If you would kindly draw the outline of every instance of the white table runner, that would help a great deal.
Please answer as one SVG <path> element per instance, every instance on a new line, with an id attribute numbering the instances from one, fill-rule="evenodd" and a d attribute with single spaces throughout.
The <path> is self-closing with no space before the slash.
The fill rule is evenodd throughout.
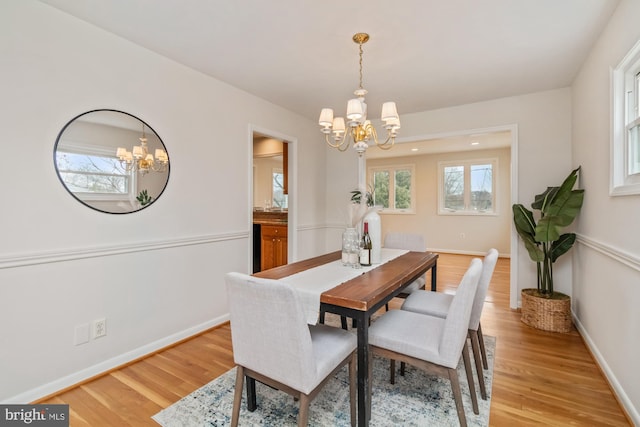
<path id="1" fill-rule="evenodd" d="M 282 278 L 279 280 L 291 285 L 298 291 L 306 313 L 308 323 L 314 325 L 318 322 L 320 307 L 320 296 L 323 292 L 365 273 L 391 260 L 409 252 L 408 250 L 396 249 L 382 248 L 381 253 L 381 263 L 374 265 L 357 269 L 350 267 L 343 266 L 341 260 L 335 261 Z"/>

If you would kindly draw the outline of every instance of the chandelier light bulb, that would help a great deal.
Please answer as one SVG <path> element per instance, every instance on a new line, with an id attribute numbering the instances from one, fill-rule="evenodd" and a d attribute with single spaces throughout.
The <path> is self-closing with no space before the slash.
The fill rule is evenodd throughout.
<path id="1" fill-rule="evenodd" d="M 319 120 L 319 125 L 325 127 L 330 127 L 332 126 L 333 118 L 333 110 L 329 108 L 322 108 Z"/>
<path id="2" fill-rule="evenodd" d="M 385 121 L 385 122 L 389 120 L 399 120 L 395 102 L 385 102 L 382 107 L 381 120 Z"/>
<path id="3" fill-rule="evenodd" d="M 356 121 L 360 120 L 363 116 L 363 111 L 362 104 L 359 99 L 352 99 L 348 101 L 347 112 L 347 118 L 351 121 Z"/>

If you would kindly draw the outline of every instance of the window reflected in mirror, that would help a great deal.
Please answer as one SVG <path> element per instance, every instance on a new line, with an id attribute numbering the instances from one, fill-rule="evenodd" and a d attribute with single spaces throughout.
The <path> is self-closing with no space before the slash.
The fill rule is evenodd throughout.
<path id="1" fill-rule="evenodd" d="M 150 126 L 138 118 L 130 114 L 114 110 L 93 110 L 78 116 L 67 123 L 58 136 L 54 150 L 54 161 L 59 179 L 72 196 L 88 207 L 102 212 L 118 214 L 134 212 L 146 208 L 157 200 L 165 189 L 169 174 L 169 158 L 163 142 Z"/>

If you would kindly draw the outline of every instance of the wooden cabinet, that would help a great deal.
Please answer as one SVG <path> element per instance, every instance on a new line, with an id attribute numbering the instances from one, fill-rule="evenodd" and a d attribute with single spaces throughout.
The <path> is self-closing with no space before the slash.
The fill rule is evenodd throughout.
<path id="1" fill-rule="evenodd" d="M 265 270 L 282 265 L 287 264 L 287 254 L 288 240 L 287 235 L 288 233 L 286 224 L 280 225 L 271 225 L 263 224 L 261 227 L 261 270 Z"/>

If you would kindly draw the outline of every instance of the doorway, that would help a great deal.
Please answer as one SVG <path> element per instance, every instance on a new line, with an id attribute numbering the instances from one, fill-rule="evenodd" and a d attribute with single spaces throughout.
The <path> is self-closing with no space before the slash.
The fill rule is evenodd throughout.
<path id="1" fill-rule="evenodd" d="M 477 256 L 483 255 L 487 244 L 497 248 L 501 254 L 517 260 L 518 238 L 514 228 L 511 213 L 511 205 L 517 201 L 518 152 L 517 147 L 517 124 L 496 127 L 418 136 L 398 140 L 392 151 L 368 150 L 366 155 L 367 167 L 372 167 L 369 172 L 393 170 L 393 166 L 407 168 L 408 164 L 415 167 L 416 183 L 416 204 L 410 215 L 392 214 L 383 217 L 383 229 L 405 232 L 417 230 L 429 237 L 427 246 L 437 252 L 463 253 Z M 455 162 L 469 163 L 480 160 L 496 160 L 491 169 L 491 179 L 496 185 L 491 192 L 495 195 L 493 212 L 471 212 L 448 209 L 443 210 L 441 205 L 442 195 L 439 187 L 447 180 L 440 180 L 440 166 Z M 510 306 L 516 309 L 518 304 L 517 281 L 517 262 L 511 262 Z M 366 180 L 372 186 L 369 175 Z"/>
<path id="2" fill-rule="evenodd" d="M 250 236 L 251 245 L 250 270 L 254 273 L 286 264 L 290 261 L 292 252 L 292 241 L 295 237 L 289 231 L 291 224 L 291 202 L 295 199 L 291 193 L 291 168 L 289 160 L 293 145 L 291 140 L 271 132 L 253 129 L 251 133 L 251 212 L 250 216 L 252 232 Z"/>

